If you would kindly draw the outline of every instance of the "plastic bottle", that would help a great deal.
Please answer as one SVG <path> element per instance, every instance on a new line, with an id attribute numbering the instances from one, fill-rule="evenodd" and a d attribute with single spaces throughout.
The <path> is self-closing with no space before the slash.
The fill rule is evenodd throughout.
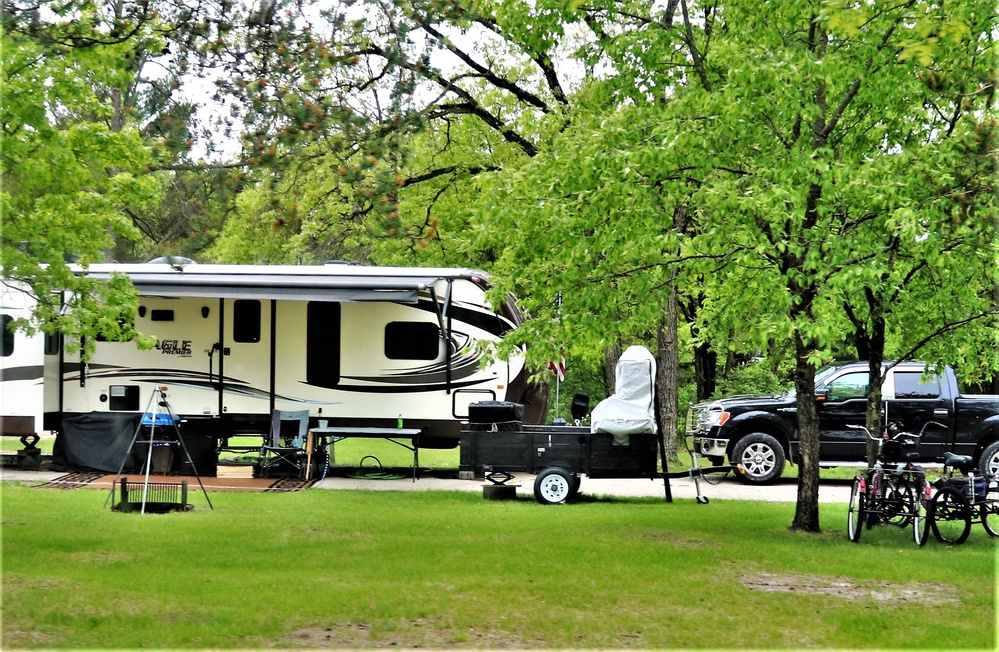
<path id="1" fill-rule="evenodd" d="M 401 414 L 398 415 L 397 424 L 397 429 L 402 431 L 403 427 L 403 419 Z"/>

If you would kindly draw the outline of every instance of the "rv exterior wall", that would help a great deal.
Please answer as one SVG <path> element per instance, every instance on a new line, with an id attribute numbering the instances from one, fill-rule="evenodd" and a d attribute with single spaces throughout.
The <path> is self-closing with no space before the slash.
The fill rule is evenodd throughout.
<path id="1" fill-rule="evenodd" d="M 45 363 L 45 336 L 40 333 L 29 335 L 13 329 L 13 320 L 28 317 L 35 303 L 31 296 L 16 284 L 6 281 L 0 287 L 0 334 L 2 338 L 0 345 L 0 415 L 2 435 L 15 435 L 36 434 L 42 429 L 44 405 L 43 382 Z"/>
<path id="2" fill-rule="evenodd" d="M 248 430 L 266 427 L 272 409 L 295 410 L 308 409 L 313 418 L 328 420 L 331 425 L 374 425 L 393 428 L 401 416 L 407 428 L 420 427 L 426 435 L 457 440 L 470 403 L 486 400 L 505 400 L 512 380 L 524 371 L 522 358 L 483 364 L 477 344 L 499 338 L 514 325 L 495 314 L 485 300 L 483 284 L 472 280 L 467 270 L 437 270 L 328 266 L 322 267 L 198 266 L 196 270 L 239 282 L 240 269 L 259 278 L 271 276 L 277 288 L 289 278 L 361 273 L 365 284 L 405 285 L 408 278 L 439 277 L 417 293 L 416 303 L 369 300 L 337 301 L 226 297 L 196 296 L 141 296 L 137 330 L 157 337 L 157 348 L 141 351 L 132 343 L 98 342 L 93 360 L 81 379 L 78 357 L 65 366 L 62 386 L 63 416 L 96 411 L 140 411 L 155 387 L 168 386 L 171 406 L 180 417 L 219 419 L 219 429 Z M 190 265 L 179 279 L 167 278 L 168 283 L 196 276 Z M 448 338 L 441 338 L 442 318 Z"/>

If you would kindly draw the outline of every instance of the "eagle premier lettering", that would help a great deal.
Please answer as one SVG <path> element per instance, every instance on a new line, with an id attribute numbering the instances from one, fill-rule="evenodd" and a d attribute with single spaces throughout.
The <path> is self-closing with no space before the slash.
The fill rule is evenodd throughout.
<path id="1" fill-rule="evenodd" d="M 162 340 L 157 343 L 156 348 L 166 355 L 176 355 L 188 357 L 192 355 L 191 340 Z"/>

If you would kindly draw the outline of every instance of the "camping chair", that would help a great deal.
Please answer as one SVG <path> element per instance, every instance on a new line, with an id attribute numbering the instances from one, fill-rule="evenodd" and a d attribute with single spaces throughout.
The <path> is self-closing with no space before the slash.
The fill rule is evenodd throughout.
<path id="1" fill-rule="evenodd" d="M 271 429 L 264 444 L 261 448 L 259 468 L 261 477 L 268 477 L 272 472 L 282 475 L 296 474 L 299 478 L 304 477 L 306 466 L 305 448 L 309 419 L 309 411 L 290 411 L 274 410 L 272 414 Z"/>

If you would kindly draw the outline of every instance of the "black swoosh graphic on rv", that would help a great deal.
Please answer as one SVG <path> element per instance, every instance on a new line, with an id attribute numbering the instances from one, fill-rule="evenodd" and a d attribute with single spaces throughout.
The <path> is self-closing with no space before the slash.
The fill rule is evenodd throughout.
<path id="1" fill-rule="evenodd" d="M 119 379 L 123 382 L 167 383 L 171 385 L 203 390 L 218 393 L 218 375 L 201 372 L 189 372 L 172 369 L 144 368 L 125 368 L 102 365 L 102 369 L 95 371 L 91 368 L 86 377 L 107 380 Z M 228 376 L 223 378 L 224 391 L 229 394 L 266 399 L 270 397 L 270 391 L 253 387 L 244 381 Z M 276 399 L 306 403 L 325 404 L 329 401 L 308 401 L 297 397 L 280 394 L 275 394 Z M 65 376 L 65 381 L 74 381 L 79 379 L 79 373 L 75 375 L 70 374 Z"/>
<path id="2" fill-rule="evenodd" d="M 454 320 L 471 325 L 499 338 L 508 331 L 513 330 L 514 326 L 495 313 L 491 312 L 466 308 L 456 304 L 452 304 L 449 314 Z M 421 299 L 415 307 L 426 312 L 437 315 L 436 304 L 430 299 Z"/>
<path id="3" fill-rule="evenodd" d="M 354 393 L 365 393 L 388 394 L 438 392 L 450 387 L 451 390 L 459 389 L 479 385 L 481 381 L 469 381 L 467 382 L 453 382 L 449 385 L 445 383 L 418 386 L 414 385 L 398 386 L 372 386 L 338 385 L 332 389 L 336 391 L 340 391 Z"/>
<path id="4" fill-rule="evenodd" d="M 166 382 L 173 385 L 188 387 L 214 392 L 218 391 L 218 381 L 208 382 L 208 373 L 192 372 L 181 372 L 176 370 L 151 368 L 131 369 L 106 365 L 98 372 L 88 371 L 87 378 L 98 377 L 105 380 L 118 379 L 140 382 L 157 383 Z M 424 378 L 424 384 L 420 385 L 366 387 L 362 386 L 340 385 L 332 389 L 339 391 L 361 393 L 419 393 L 440 391 L 449 386 L 445 383 L 427 383 Z M 265 399 L 270 397 L 270 391 L 249 386 L 246 382 L 227 376 L 224 380 L 225 393 Z M 284 394 L 275 394 L 276 399 L 302 403 L 328 404 L 330 401 L 316 400 L 308 400 Z M 453 389 L 477 385 L 479 381 L 453 382 L 449 385 Z M 79 374 L 65 376 L 66 381 L 79 380 Z"/>
<path id="5" fill-rule="evenodd" d="M 2 381 L 33 380 L 38 380 L 42 378 L 44 373 L 44 368 L 40 365 L 33 365 L 29 366 L 25 366 L 5 368 L 2 371 Z"/>
<path id="6" fill-rule="evenodd" d="M 447 369 L 442 363 L 424 370 L 408 371 L 393 373 L 386 372 L 383 376 L 343 376 L 349 379 L 373 383 L 404 384 L 415 384 L 430 383 L 443 387 L 447 384 L 448 374 Z M 451 367 L 451 383 L 459 382 L 474 376 L 479 370 L 477 361 L 469 361 Z"/>

